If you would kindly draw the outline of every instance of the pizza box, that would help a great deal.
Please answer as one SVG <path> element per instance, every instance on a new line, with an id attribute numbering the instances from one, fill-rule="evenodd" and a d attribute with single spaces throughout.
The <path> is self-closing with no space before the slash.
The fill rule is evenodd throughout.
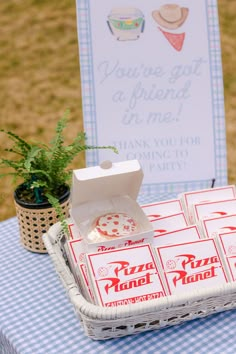
<path id="1" fill-rule="evenodd" d="M 188 225 L 184 212 L 180 212 L 178 213 L 161 217 L 157 219 L 151 220 L 151 222 L 154 232 L 154 237 L 170 232 L 176 230 L 183 228 L 188 226 Z"/>
<path id="2" fill-rule="evenodd" d="M 236 214 L 231 214 L 233 215 L 229 215 L 218 217 L 205 219 L 201 219 L 200 224 L 203 232 L 206 238 L 213 237 L 217 236 L 218 233 L 224 233 L 229 232 L 236 231 Z"/>
<path id="3" fill-rule="evenodd" d="M 71 198 L 71 216 L 85 242 L 88 252 L 95 252 L 106 243 L 107 247 L 122 247 L 126 241 L 134 240 L 137 243 L 147 243 L 152 242 L 153 236 L 153 229 L 151 224 L 144 212 L 136 200 L 140 189 L 143 178 L 143 172 L 139 163 L 136 159 L 127 161 L 111 163 L 110 161 L 105 161 L 99 166 L 90 167 L 76 170 L 73 171 L 72 189 Z"/>
<path id="4" fill-rule="evenodd" d="M 147 216 L 150 221 L 151 221 L 164 216 L 178 213 L 183 211 L 182 205 L 180 200 L 178 199 L 171 199 L 173 200 L 168 200 L 159 202 L 155 202 L 150 204 L 146 204 L 141 206 L 144 212 Z"/>
<path id="5" fill-rule="evenodd" d="M 220 200 L 202 203 L 197 203 L 192 205 L 192 211 L 193 219 L 196 223 L 200 220 L 204 218 L 208 218 L 217 217 L 233 214 L 236 212 L 236 199 L 229 199 L 227 200 Z"/>
<path id="6" fill-rule="evenodd" d="M 174 244 L 182 243 L 186 242 L 195 241 L 201 239 L 201 235 L 197 226 L 196 225 L 192 225 L 180 229 L 161 234 L 154 236 L 153 245 L 153 247 L 157 247 Z"/>
<path id="7" fill-rule="evenodd" d="M 222 253 L 223 257 L 223 259 L 226 265 L 226 269 L 228 273 L 229 277 L 231 281 L 236 281 L 236 231 L 232 232 L 222 233 L 218 233 L 218 234 L 216 238 L 219 244 L 220 248 L 219 248 Z"/>
<path id="8" fill-rule="evenodd" d="M 201 202 L 214 201 L 228 199 L 232 199 L 236 198 L 236 190 L 234 185 L 230 185 L 228 186 L 218 187 L 194 191 L 190 191 L 179 194 L 178 197 L 181 201 L 183 206 L 183 208 L 187 216 L 190 223 L 194 223 L 192 214 L 191 213 L 191 205 L 197 203 Z"/>
<path id="9" fill-rule="evenodd" d="M 153 252 L 149 244 L 143 245 L 109 251 L 102 253 L 91 253 L 86 255 L 89 276 L 93 287 L 96 304 L 107 307 L 114 307 L 126 304 L 132 304 L 159 298 L 166 296 L 166 292 L 158 270 Z"/>
<path id="10" fill-rule="evenodd" d="M 85 252 L 84 241 L 81 237 L 80 239 L 74 239 L 66 240 L 64 246 L 67 256 L 68 261 L 70 266 L 70 269 L 76 280 L 80 286 L 82 292 L 84 296 L 89 302 L 93 302 L 93 296 L 88 283 L 87 273 L 85 261 Z"/>
<path id="11" fill-rule="evenodd" d="M 68 223 L 69 237 L 69 239 L 73 239 L 72 240 L 76 239 L 80 239 L 81 237 L 81 236 L 77 227 L 74 223 Z"/>
<path id="12" fill-rule="evenodd" d="M 84 263 L 85 256 L 85 252 L 84 241 L 81 237 L 80 239 L 70 240 L 67 241 L 68 249 L 71 260 L 72 260 L 73 268 L 79 263 Z"/>
<path id="13" fill-rule="evenodd" d="M 78 239 L 71 239 L 69 240 L 66 238 L 63 246 L 70 266 L 71 271 L 77 281 L 81 281 L 78 278 L 77 265 L 78 263 L 82 263 L 84 262 L 85 252 L 84 242 L 82 238 Z"/>
<path id="14" fill-rule="evenodd" d="M 157 256 L 167 284 L 168 290 L 171 295 L 195 291 L 204 288 L 213 288 L 227 283 L 228 281 L 219 253 L 214 240 L 212 239 L 206 239 L 179 244 L 160 247 L 156 247 Z"/>
<path id="15" fill-rule="evenodd" d="M 82 292 L 86 300 L 91 303 L 94 303 L 95 299 L 94 298 L 93 291 L 89 282 L 89 280 L 87 266 L 85 263 L 78 263 L 76 267 L 76 273 L 78 274 L 79 282 L 81 288 L 81 292 Z"/>

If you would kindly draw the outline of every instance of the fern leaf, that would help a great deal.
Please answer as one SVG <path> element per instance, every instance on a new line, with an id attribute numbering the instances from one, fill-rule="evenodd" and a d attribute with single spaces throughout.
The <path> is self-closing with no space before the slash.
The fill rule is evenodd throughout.
<path id="1" fill-rule="evenodd" d="M 22 154 L 25 155 L 30 148 L 31 146 L 25 140 L 21 138 L 17 135 L 15 133 L 8 131 L 3 130 L 5 129 L 1 129 L 0 132 L 3 132 L 9 136 L 12 141 L 16 144 L 16 147 L 18 147 Z"/>
<path id="2" fill-rule="evenodd" d="M 27 154 L 27 155 L 24 165 L 26 169 L 26 170 L 30 171 L 32 162 L 34 162 L 36 157 L 39 153 L 41 150 L 42 149 L 36 146 L 34 146 L 32 147 L 31 148 Z"/>
<path id="3" fill-rule="evenodd" d="M 23 169 L 24 167 L 23 160 L 17 161 L 13 161 L 5 159 L 1 159 L 0 162 L 0 167 L 8 167 L 12 168 L 16 170 Z"/>
<path id="4" fill-rule="evenodd" d="M 6 152 L 9 152 L 14 153 L 21 156 L 25 156 L 21 153 L 23 152 L 18 151 L 17 149 L 9 148 L 10 149 L 7 148 L 3 150 Z"/>
<path id="5" fill-rule="evenodd" d="M 64 142 L 63 133 L 64 130 L 67 124 L 69 114 L 69 110 L 66 110 L 63 116 L 58 122 L 55 130 L 56 132 L 55 138 L 51 141 L 51 145 L 52 147 L 51 149 L 53 158 L 54 154 L 55 153 L 60 149 Z"/>

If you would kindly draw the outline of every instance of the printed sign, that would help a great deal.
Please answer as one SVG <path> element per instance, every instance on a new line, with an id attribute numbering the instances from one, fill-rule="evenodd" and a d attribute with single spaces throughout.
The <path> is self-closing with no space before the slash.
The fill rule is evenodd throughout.
<path id="1" fill-rule="evenodd" d="M 128 2 L 124 0 L 77 0 L 78 27 L 84 124 L 89 143 L 101 145 L 115 145 L 119 151 L 118 155 L 108 150 L 87 151 L 87 166 L 99 164 L 103 160 L 119 161 L 136 159 L 140 161 L 144 172 L 144 183 L 141 192 L 155 195 L 159 200 L 175 198 L 180 191 L 210 188 L 214 179 L 217 186 L 227 184 L 223 88 L 217 6 L 216 0 L 182 0 L 154 1 L 132 0 Z"/>

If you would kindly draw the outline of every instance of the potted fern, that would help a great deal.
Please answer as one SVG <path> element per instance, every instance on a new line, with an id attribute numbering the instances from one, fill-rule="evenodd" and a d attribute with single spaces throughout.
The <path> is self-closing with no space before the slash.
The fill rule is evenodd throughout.
<path id="1" fill-rule="evenodd" d="M 60 220 L 65 227 L 65 220 L 69 214 L 69 204 L 71 173 L 69 169 L 69 165 L 80 152 L 90 149 L 102 149 L 107 148 L 117 152 L 115 148 L 110 146 L 91 146 L 85 144 L 86 137 L 84 132 L 80 132 L 76 135 L 71 144 L 65 145 L 63 133 L 68 121 L 68 110 L 57 124 L 54 138 L 48 145 L 41 143 L 27 142 L 16 134 L 10 131 L 0 130 L 1 133 L 7 134 L 13 144 L 11 149 L 5 149 L 7 152 L 14 155 L 13 159 L 4 158 L 0 159 L 0 168 L 7 168 L 7 172 L 0 174 L 0 178 L 10 174 L 15 179 L 21 179 L 14 192 L 14 200 L 19 224 L 21 244 L 27 249 L 39 253 L 47 253 L 42 239 L 42 235 L 51 225 Z"/>

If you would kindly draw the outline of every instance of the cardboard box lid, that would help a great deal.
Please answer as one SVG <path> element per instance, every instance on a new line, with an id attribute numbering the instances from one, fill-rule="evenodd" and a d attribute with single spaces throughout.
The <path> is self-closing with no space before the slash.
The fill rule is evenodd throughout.
<path id="1" fill-rule="evenodd" d="M 143 178 L 143 172 L 138 160 L 129 160 L 127 161 L 111 163 L 110 161 L 105 161 L 99 166 L 91 167 L 75 170 L 73 172 L 71 203 L 72 209 L 77 206 L 83 203 L 105 199 L 112 197 L 125 195 L 129 196 L 136 201 Z"/>

